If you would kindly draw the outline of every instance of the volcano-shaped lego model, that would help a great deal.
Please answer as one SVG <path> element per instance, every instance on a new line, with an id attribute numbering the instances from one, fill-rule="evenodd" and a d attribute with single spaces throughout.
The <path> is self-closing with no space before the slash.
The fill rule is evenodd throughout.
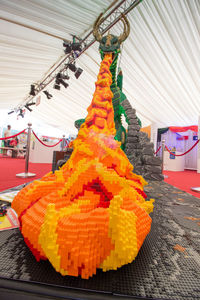
<path id="1" fill-rule="evenodd" d="M 54 173 L 50 172 L 40 180 L 36 180 L 20 191 L 13 201 L 12 206 L 19 216 L 21 232 L 27 245 L 38 260 L 43 259 L 48 259 L 56 270 L 63 275 L 80 276 L 86 279 L 96 273 L 96 269 L 100 267 L 104 271 L 115 269 L 134 260 L 146 236 L 150 232 L 151 220 L 149 214 L 153 209 L 153 200 L 147 201 L 143 188 L 145 182 L 142 177 L 133 173 L 133 167 L 120 147 L 121 143 L 114 139 L 116 133 L 114 119 L 114 112 L 112 102 L 113 94 L 110 88 L 112 81 L 110 69 L 113 59 L 113 54 L 105 53 L 100 69 L 92 102 L 88 109 L 88 114 L 79 131 L 78 136 L 73 143 L 73 152 L 70 158 L 62 168 Z"/>

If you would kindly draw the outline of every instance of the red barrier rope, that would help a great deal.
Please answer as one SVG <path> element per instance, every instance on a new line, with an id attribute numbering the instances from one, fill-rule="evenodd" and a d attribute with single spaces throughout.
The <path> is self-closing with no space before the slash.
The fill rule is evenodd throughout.
<path id="1" fill-rule="evenodd" d="M 159 151 L 161 149 L 161 145 L 156 152 L 154 154 L 156 155 Z"/>
<path id="2" fill-rule="evenodd" d="M 63 148 L 69 148 L 69 142 L 66 142 L 66 146 Z"/>
<path id="3" fill-rule="evenodd" d="M 56 144 L 52 145 L 48 145 L 42 142 L 37 136 L 33 130 L 32 131 L 34 135 L 41 144 L 47 147 L 54 147 L 60 143 L 63 139 L 60 139 Z"/>
<path id="4" fill-rule="evenodd" d="M 181 154 L 175 154 L 170 151 L 166 145 L 165 146 L 166 149 L 171 155 L 176 156 L 182 156 L 188 153 L 197 145 L 200 140 L 198 140 L 190 149 L 185 152 Z"/>
<path id="5" fill-rule="evenodd" d="M 0 140 L 5 140 L 16 137 L 17 136 L 25 132 L 26 130 L 25 128 L 24 130 L 14 135 L 8 137 L 0 138 Z"/>

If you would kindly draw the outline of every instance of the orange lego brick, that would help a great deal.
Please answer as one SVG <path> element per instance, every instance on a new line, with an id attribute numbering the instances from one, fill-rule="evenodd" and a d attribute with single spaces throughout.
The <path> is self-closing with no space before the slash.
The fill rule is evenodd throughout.
<path id="1" fill-rule="evenodd" d="M 136 256 L 146 236 L 150 230 L 151 222 L 149 215 L 153 208 L 153 200 L 147 201 L 143 188 L 146 183 L 142 177 L 133 173 L 133 167 L 120 147 L 120 142 L 114 140 L 115 132 L 114 113 L 112 105 L 112 93 L 110 87 L 112 83 L 112 76 L 109 69 L 112 62 L 112 54 L 106 54 L 102 62 L 96 83 L 96 89 L 91 103 L 89 107 L 85 123 L 81 125 L 77 138 L 73 142 L 73 152 L 70 158 L 62 168 L 54 173 L 51 172 L 42 177 L 40 181 L 35 181 L 20 191 L 13 201 L 12 206 L 18 214 L 21 226 L 21 230 L 25 241 L 37 260 L 48 258 L 55 270 L 65 276 L 80 276 L 86 279 L 95 274 L 98 267 L 106 271 L 111 269 L 115 270 L 119 267 L 132 261 Z"/>

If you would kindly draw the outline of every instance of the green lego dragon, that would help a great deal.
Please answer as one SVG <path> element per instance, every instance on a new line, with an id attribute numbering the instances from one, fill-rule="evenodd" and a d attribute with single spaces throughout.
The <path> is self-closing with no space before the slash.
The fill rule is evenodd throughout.
<path id="1" fill-rule="evenodd" d="M 112 79 L 111 90 L 113 93 L 113 98 L 112 100 L 114 112 L 114 119 L 115 123 L 116 133 L 115 139 L 121 142 L 121 147 L 124 151 L 126 143 L 126 130 L 122 124 L 122 115 L 124 115 L 127 123 L 130 124 L 128 119 L 125 111 L 122 105 L 122 103 L 126 98 L 125 94 L 122 91 L 122 82 L 123 78 L 121 69 L 116 77 L 117 69 L 117 64 L 118 58 L 120 51 L 120 46 L 123 41 L 127 38 L 130 32 L 130 24 L 124 14 L 121 19 L 124 25 L 124 32 L 118 37 L 108 33 L 108 35 L 103 37 L 99 32 L 99 27 L 103 20 L 102 18 L 102 14 L 100 14 L 95 23 L 93 29 L 93 34 L 96 40 L 100 43 L 99 47 L 99 51 L 102 59 L 103 59 L 105 53 L 113 53 L 113 61 L 111 65 L 110 70 L 112 75 Z M 79 129 L 82 124 L 84 123 L 85 119 L 80 119 L 75 122 L 75 127 Z M 141 126 L 140 120 L 138 119 L 139 126 Z"/>

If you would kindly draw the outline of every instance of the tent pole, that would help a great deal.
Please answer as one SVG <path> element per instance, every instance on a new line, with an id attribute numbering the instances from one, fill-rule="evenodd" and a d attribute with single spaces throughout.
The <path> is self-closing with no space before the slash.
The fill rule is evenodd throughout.
<path id="1" fill-rule="evenodd" d="M 28 172 L 29 162 L 30 145 L 31 139 L 31 133 L 32 129 L 31 128 L 32 124 L 30 123 L 28 123 L 28 133 L 27 140 L 26 153 L 25 168 L 25 172 L 23 173 L 16 174 L 17 177 L 27 178 L 30 177 L 34 177 L 36 174 Z"/>

